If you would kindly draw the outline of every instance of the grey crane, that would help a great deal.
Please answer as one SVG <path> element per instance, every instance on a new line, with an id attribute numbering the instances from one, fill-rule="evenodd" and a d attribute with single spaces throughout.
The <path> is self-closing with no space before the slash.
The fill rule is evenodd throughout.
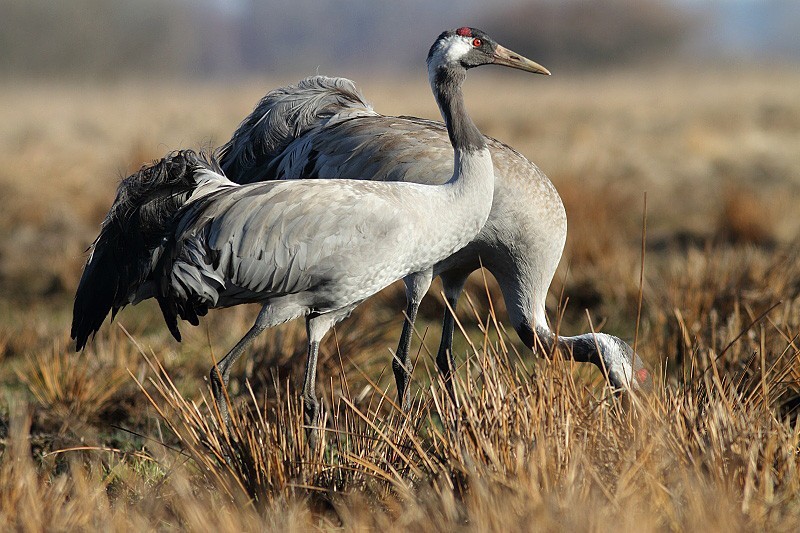
<path id="1" fill-rule="evenodd" d="M 307 178 L 356 178 L 363 176 L 373 180 L 438 184 L 446 182 L 454 169 L 445 124 L 420 118 L 383 116 L 374 111 L 350 79 L 316 76 L 268 93 L 220 151 L 220 162 L 229 178 L 240 183 Z M 536 349 L 538 344 L 548 353 L 556 344 L 567 357 L 598 365 L 614 388 L 651 389 L 651 374 L 639 356 L 623 341 L 611 335 L 589 333 L 571 337 L 554 335 L 547 322 L 544 300 L 561 256 L 566 238 L 567 222 L 564 206 L 554 186 L 540 169 L 513 148 L 487 136 L 484 140 L 491 152 L 495 173 L 495 188 L 490 216 L 480 233 L 469 245 L 434 265 L 434 275 L 440 275 L 448 305 L 454 310 L 467 276 L 482 264 L 495 276 L 502 291 L 511 323 L 526 347 Z M 406 278 L 407 316 L 393 363 L 400 402 L 407 408 L 410 397 L 405 394 L 411 371 L 410 346 L 413 323 L 421 300 L 430 285 L 430 277 Z M 451 395 L 452 349 L 454 318 L 446 308 L 436 362 Z"/>
<path id="2" fill-rule="evenodd" d="M 213 369 L 210 378 L 217 406 L 227 422 L 228 412 L 224 391 L 233 365 L 252 340 L 265 329 L 300 316 L 306 316 L 308 355 L 303 387 L 305 421 L 309 427 L 318 424 L 319 404 L 314 390 L 318 344 L 329 329 L 352 311 L 359 303 L 400 278 L 431 280 L 434 265 L 469 243 L 480 231 L 490 212 L 494 188 L 491 158 L 485 140 L 465 111 L 461 88 L 468 68 L 489 64 L 499 64 L 531 72 L 548 74 L 541 66 L 502 47 L 480 30 L 462 28 L 441 33 L 430 49 L 427 60 L 430 83 L 448 131 L 455 169 L 441 185 L 357 180 L 315 180 L 275 181 L 244 185 L 231 183 L 214 165 L 190 152 L 174 153 L 123 181 L 87 262 L 75 298 L 71 333 L 79 350 L 99 328 L 110 310 L 114 314 L 125 305 L 153 297 L 157 299 L 169 329 L 179 341 L 178 316 L 194 324 L 209 309 L 248 303 L 263 304 L 254 325 Z"/>

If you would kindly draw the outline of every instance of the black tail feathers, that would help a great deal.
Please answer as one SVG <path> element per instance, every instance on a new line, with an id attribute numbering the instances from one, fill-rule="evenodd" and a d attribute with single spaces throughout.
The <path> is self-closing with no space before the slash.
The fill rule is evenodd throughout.
<path id="1" fill-rule="evenodd" d="M 175 215 L 184 204 L 196 186 L 195 171 L 202 169 L 219 170 L 215 162 L 190 150 L 171 152 L 164 158 L 142 168 L 121 182 L 114 203 L 102 224 L 100 234 L 91 246 L 91 253 L 82 274 L 74 301 L 71 337 L 76 340 L 76 350 L 80 351 L 99 329 L 109 312 L 114 316 L 121 308 L 137 299 L 137 295 L 146 292 L 146 286 L 173 227 Z M 169 329 L 179 341 L 180 335 L 175 322 Z"/>

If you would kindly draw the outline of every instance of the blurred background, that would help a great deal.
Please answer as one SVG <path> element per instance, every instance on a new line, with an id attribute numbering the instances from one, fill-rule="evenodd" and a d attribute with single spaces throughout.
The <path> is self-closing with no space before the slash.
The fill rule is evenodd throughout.
<path id="1" fill-rule="evenodd" d="M 308 72 L 318 68 L 324 71 L 361 70 L 403 71 L 417 68 L 433 37 L 443 29 L 467 24 L 479 27 L 561 71 L 567 68 L 579 69 L 659 62 L 796 62 L 800 56 L 800 40 L 797 36 L 800 4 L 792 0 L 722 0 L 709 3 L 697 0 L 511 1 L 486 0 L 381 2 L 365 0 L 297 0 L 290 2 L 239 0 L 138 0 L 79 0 L 55 3 L 44 0 L 3 0 L 0 24 L 0 73 L 4 77 L 116 78 L 132 76 L 202 78 Z"/>

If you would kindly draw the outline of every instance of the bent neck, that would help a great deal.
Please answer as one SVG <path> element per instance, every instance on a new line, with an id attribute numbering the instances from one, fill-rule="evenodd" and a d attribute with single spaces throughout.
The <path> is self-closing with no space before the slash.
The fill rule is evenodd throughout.
<path id="1" fill-rule="evenodd" d="M 468 153 L 478 151 L 486 147 L 484 138 L 467 113 L 464 103 L 461 87 L 466 75 L 466 69 L 459 67 L 429 66 L 429 78 L 433 92 L 446 126 L 451 143 L 456 153 L 460 152 L 462 158 Z"/>
<path id="2" fill-rule="evenodd" d="M 552 333 L 549 328 L 537 327 L 535 331 L 531 326 L 524 324 L 516 328 L 518 333 L 525 344 L 536 350 L 540 344 L 548 355 L 556 348 L 567 358 L 579 362 L 588 362 L 597 366 L 613 386 L 619 388 L 626 388 L 634 384 L 634 370 L 638 371 L 636 378 L 638 387 L 650 387 L 649 373 L 639 357 L 632 351 L 628 345 L 616 337 L 601 333 L 588 333 L 569 337 L 557 336 Z"/>
<path id="3" fill-rule="evenodd" d="M 591 363 L 599 367 L 603 365 L 601 354 L 598 351 L 598 346 L 596 334 L 584 334 L 573 336 L 557 336 L 547 328 L 538 325 L 535 332 L 529 325 L 525 324 L 517 328 L 518 333 L 521 339 L 529 348 L 534 349 L 538 341 L 547 352 L 553 351 L 556 347 L 572 360 Z"/>

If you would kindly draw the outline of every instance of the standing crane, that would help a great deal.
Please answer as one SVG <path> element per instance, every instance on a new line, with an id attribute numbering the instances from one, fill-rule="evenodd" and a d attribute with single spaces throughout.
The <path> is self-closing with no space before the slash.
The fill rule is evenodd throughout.
<path id="1" fill-rule="evenodd" d="M 357 178 L 364 175 L 373 180 L 435 184 L 446 183 L 454 168 L 446 124 L 413 117 L 384 116 L 374 111 L 350 79 L 313 76 L 295 85 L 273 90 L 264 97 L 219 152 L 220 163 L 229 178 L 240 183 L 307 178 Z M 511 323 L 526 347 L 548 353 L 557 347 L 566 357 L 598 366 L 615 389 L 652 389 L 651 372 L 628 344 L 613 335 L 588 333 L 571 337 L 554 335 L 548 324 L 545 309 L 546 294 L 562 254 L 567 232 L 566 213 L 557 191 L 545 174 L 516 150 L 492 138 L 483 138 L 492 156 L 495 174 L 493 204 L 487 222 L 472 243 L 434 265 L 433 274 L 441 277 L 447 303 L 436 362 L 450 395 L 454 396 L 450 377 L 454 367 L 452 348 L 454 321 L 453 313 L 468 275 L 483 264 L 495 277 L 503 294 Z M 410 407 L 407 390 L 411 369 L 410 345 L 414 321 L 421 301 L 430 284 L 430 278 L 406 278 L 407 315 L 393 364 L 400 402 L 406 408 Z"/>
<path id="2" fill-rule="evenodd" d="M 156 297 L 171 333 L 179 340 L 178 317 L 195 324 L 208 309 L 253 302 L 263 305 L 253 326 L 211 371 L 210 379 L 215 400 L 225 421 L 229 420 L 225 392 L 232 366 L 255 337 L 266 329 L 303 315 L 306 319 L 308 350 L 303 389 L 305 423 L 310 427 L 318 426 L 319 404 L 314 391 L 318 345 L 328 330 L 351 312 L 359 303 L 400 278 L 431 281 L 433 266 L 469 243 L 478 234 L 489 216 L 494 188 L 492 161 L 485 140 L 465 111 L 461 87 L 469 68 L 494 63 L 535 73 L 550 74 L 545 68 L 501 46 L 480 30 L 462 28 L 441 33 L 430 49 L 427 60 L 430 84 L 446 125 L 454 156 L 454 169 L 450 178 L 440 185 L 360 180 L 315 180 L 275 181 L 243 185 L 230 182 L 214 164 L 189 151 L 174 153 L 123 181 L 87 262 L 75 298 L 71 335 L 80 351 L 111 311 L 113 315 L 125 305 Z"/>

